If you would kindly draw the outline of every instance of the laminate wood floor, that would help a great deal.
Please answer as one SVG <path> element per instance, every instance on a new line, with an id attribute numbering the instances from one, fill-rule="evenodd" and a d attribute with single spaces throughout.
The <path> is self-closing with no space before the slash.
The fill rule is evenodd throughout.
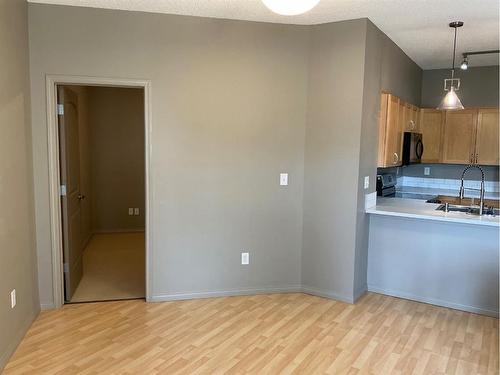
<path id="1" fill-rule="evenodd" d="M 498 323 L 497 319 L 370 293 L 353 305 L 303 294 L 279 294 L 206 299 L 148 304 L 141 300 L 74 305 L 67 305 L 59 310 L 41 312 L 5 369 L 5 374 L 186 374 L 373 374 L 498 374 Z"/>

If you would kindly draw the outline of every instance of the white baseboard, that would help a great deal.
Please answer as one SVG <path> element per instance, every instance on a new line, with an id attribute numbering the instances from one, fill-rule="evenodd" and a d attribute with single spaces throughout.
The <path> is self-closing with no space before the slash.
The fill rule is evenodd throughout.
<path id="1" fill-rule="evenodd" d="M 50 302 L 51 303 L 41 303 L 40 306 L 42 311 L 55 309 L 55 307 L 54 303 Z"/>
<path id="2" fill-rule="evenodd" d="M 368 290 L 366 283 L 363 287 L 354 292 L 354 303 L 365 294 Z"/>
<path id="3" fill-rule="evenodd" d="M 17 347 L 22 340 L 38 314 L 38 312 L 32 316 L 28 318 L 24 321 L 20 330 L 16 333 L 15 337 L 8 342 L 6 348 L 0 355 L 0 374 L 8 362 L 10 358 L 14 353 Z"/>
<path id="4" fill-rule="evenodd" d="M 125 233 L 138 233 L 145 232 L 145 228 L 133 228 L 131 229 L 118 229 L 100 230 L 96 230 L 91 233 L 93 234 L 106 234 Z"/>
<path id="5" fill-rule="evenodd" d="M 372 292 L 391 296 L 415 301 L 429 304 L 443 307 L 479 314 L 499 318 L 499 311 L 490 310 L 479 307 L 460 304 L 443 300 L 419 296 L 406 292 L 386 289 L 377 287 L 372 285 L 368 285 L 368 291 Z"/>
<path id="6" fill-rule="evenodd" d="M 273 287 L 227 290 L 185 293 L 163 294 L 154 295 L 146 302 L 160 302 L 182 300 L 223 297 L 247 295 L 268 294 L 291 293 L 301 293 L 301 288 L 299 284 L 295 286 Z"/>
<path id="7" fill-rule="evenodd" d="M 344 296 L 331 291 L 319 289 L 302 285 L 301 289 L 303 293 L 321 297 L 332 299 L 351 304 L 355 303 L 354 302 L 354 297 Z"/>

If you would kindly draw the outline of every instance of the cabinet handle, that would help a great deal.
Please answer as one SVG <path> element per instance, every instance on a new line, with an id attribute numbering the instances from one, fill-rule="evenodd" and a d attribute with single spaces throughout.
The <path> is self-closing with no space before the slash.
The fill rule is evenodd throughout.
<path id="1" fill-rule="evenodd" d="M 396 153 L 394 153 L 393 156 L 393 164 L 397 164 L 399 161 L 399 155 Z"/>
<path id="2" fill-rule="evenodd" d="M 476 154 L 475 159 L 475 163 L 478 164 L 478 154 Z"/>

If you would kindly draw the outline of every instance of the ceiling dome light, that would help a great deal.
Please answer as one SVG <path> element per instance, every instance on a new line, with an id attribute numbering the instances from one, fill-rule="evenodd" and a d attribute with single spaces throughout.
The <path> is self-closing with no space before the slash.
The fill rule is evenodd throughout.
<path id="1" fill-rule="evenodd" d="M 307 12 L 314 8 L 318 4 L 320 0 L 262 0 L 265 6 L 275 13 L 286 16 L 292 16 L 302 14 Z"/>

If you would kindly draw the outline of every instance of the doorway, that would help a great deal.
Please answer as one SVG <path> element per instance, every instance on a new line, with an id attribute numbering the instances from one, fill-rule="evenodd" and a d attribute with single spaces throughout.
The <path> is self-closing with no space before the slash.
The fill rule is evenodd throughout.
<path id="1" fill-rule="evenodd" d="M 51 194 L 52 234 L 57 236 L 53 249 L 53 259 L 60 262 L 59 284 L 57 267 L 53 267 L 55 304 L 58 308 L 64 303 L 90 302 L 148 297 L 147 268 L 149 207 L 148 200 L 149 130 L 150 125 L 148 111 L 149 83 L 133 81 L 131 85 L 105 85 L 92 82 L 78 82 L 84 79 L 69 79 L 65 82 L 54 82 L 51 86 L 48 77 L 48 99 L 51 89 L 55 110 L 52 118 L 54 127 L 51 133 L 49 124 L 49 148 L 52 144 L 51 156 L 57 156 L 57 163 L 51 167 L 51 192 L 58 186 L 58 208 Z"/>

